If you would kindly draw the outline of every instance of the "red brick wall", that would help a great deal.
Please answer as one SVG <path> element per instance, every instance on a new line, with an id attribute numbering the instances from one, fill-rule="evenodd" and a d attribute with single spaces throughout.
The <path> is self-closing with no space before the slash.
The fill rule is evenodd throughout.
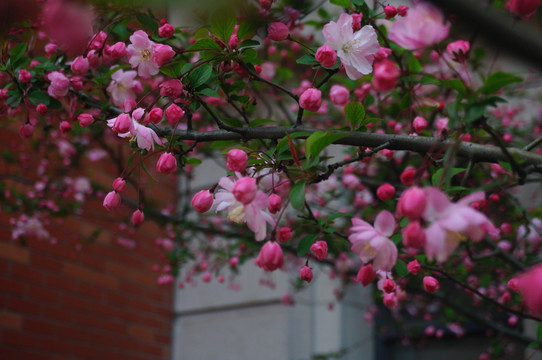
<path id="1" fill-rule="evenodd" d="M 169 359 L 170 351 L 173 300 L 171 288 L 159 288 L 156 282 L 157 274 L 152 272 L 152 265 L 159 262 L 160 255 L 154 244 L 154 239 L 165 231 L 149 221 L 128 237 L 136 242 L 136 249 L 126 249 L 117 243 L 120 222 L 127 220 L 133 210 L 125 206 L 119 212 L 109 213 L 101 206 L 101 199 L 89 200 L 82 216 L 74 216 L 54 222 L 47 228 L 58 241 L 56 246 L 42 240 L 30 239 L 25 247 L 12 241 L 9 220 L 11 215 L 0 211 L 0 359 L 58 359 L 128 359 L 132 360 Z M 108 167 L 107 175 L 103 173 L 103 164 L 85 168 L 85 174 L 108 187 L 117 175 L 113 166 Z M 162 182 L 155 186 L 149 197 L 170 200 L 175 192 L 174 181 L 167 186 Z M 98 227 L 103 229 L 93 243 L 84 243 Z M 0 133 L 0 140 L 18 135 Z M 151 168 L 154 160 L 150 160 L 147 168 Z M 0 168 L 6 170 L 6 164 L 0 164 Z"/>

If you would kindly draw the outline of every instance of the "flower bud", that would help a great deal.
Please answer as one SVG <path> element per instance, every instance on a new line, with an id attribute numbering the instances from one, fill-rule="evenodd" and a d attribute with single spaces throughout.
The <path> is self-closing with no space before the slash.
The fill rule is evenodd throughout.
<path id="1" fill-rule="evenodd" d="M 310 283 L 313 277 L 312 269 L 308 266 L 303 266 L 300 270 L 300 279 L 303 281 L 307 281 L 305 282 Z"/>
<path id="2" fill-rule="evenodd" d="M 421 266 L 416 258 L 415 260 L 411 261 L 407 264 L 407 270 L 414 275 L 418 275 L 416 274 L 421 270 Z"/>
<path id="3" fill-rule="evenodd" d="M 423 282 L 424 290 L 429 293 L 432 293 L 438 290 L 439 288 L 439 284 L 438 280 L 433 277 L 429 276 L 425 276 L 423 279 Z"/>
<path id="4" fill-rule="evenodd" d="M 115 120 L 112 129 L 115 133 L 122 134 L 127 133 L 132 131 L 134 126 L 131 118 L 128 114 L 124 113 L 118 116 Z"/>
<path id="5" fill-rule="evenodd" d="M 207 211 L 212 207 L 213 203 L 213 196 L 210 192 L 209 190 L 202 190 L 197 193 L 194 196 L 191 203 L 195 210 L 199 213 L 203 213 Z"/>
<path id="6" fill-rule="evenodd" d="M 394 292 L 395 288 L 395 282 L 391 279 L 385 279 L 382 288 L 385 293 L 390 293 Z"/>
<path id="7" fill-rule="evenodd" d="M 410 219 L 408 220 L 414 221 L 418 220 L 424 212 L 427 204 L 425 193 L 422 188 L 416 187 L 411 187 L 402 193 L 397 206 L 397 209 L 400 214 Z"/>
<path id="8" fill-rule="evenodd" d="M 19 133 L 21 138 L 28 138 L 32 137 L 34 131 L 34 127 L 30 124 L 24 124 L 20 126 Z"/>
<path id="9" fill-rule="evenodd" d="M 400 75 L 400 71 L 398 67 L 391 60 L 385 59 L 374 65 L 373 81 L 372 83 L 374 88 L 379 91 L 388 91 L 393 89 L 396 87 L 398 79 Z"/>
<path id="10" fill-rule="evenodd" d="M 176 98 L 180 96 L 183 90 L 183 85 L 181 81 L 177 79 L 173 79 L 171 80 L 165 81 L 160 84 L 160 95 L 162 96 L 166 96 L 172 98 Z"/>
<path id="11" fill-rule="evenodd" d="M 148 121 L 153 122 L 151 123 L 157 124 L 161 121 L 163 117 L 163 113 L 162 109 L 154 107 L 149 113 L 148 116 Z"/>
<path id="12" fill-rule="evenodd" d="M 283 253 L 281 248 L 279 244 L 275 242 L 267 241 L 263 246 L 254 262 L 259 267 L 266 271 L 270 272 L 282 267 L 283 263 Z"/>
<path id="13" fill-rule="evenodd" d="M 334 66 L 337 60 L 337 53 L 331 47 L 327 45 L 324 45 L 319 48 L 318 49 L 315 55 L 315 59 L 323 66 L 329 68 Z"/>
<path id="14" fill-rule="evenodd" d="M 427 122 L 423 117 L 417 116 L 413 121 L 413 127 L 417 134 L 418 133 L 424 132 L 422 131 L 425 130 L 427 126 Z"/>
<path id="15" fill-rule="evenodd" d="M 31 73 L 24 69 L 20 69 L 18 79 L 20 82 L 25 84 L 30 82 L 32 78 Z"/>
<path id="16" fill-rule="evenodd" d="M 94 119 L 92 115 L 88 113 L 82 113 L 78 116 L 78 120 L 81 127 L 84 128 L 90 126 L 94 121 Z"/>
<path id="17" fill-rule="evenodd" d="M 127 55 L 126 45 L 124 42 L 117 42 L 109 48 L 110 55 L 115 59 L 120 59 Z"/>
<path id="18" fill-rule="evenodd" d="M 511 291 L 516 291 L 518 290 L 518 286 L 519 282 L 517 278 L 513 278 L 508 281 L 507 286 Z"/>
<path id="19" fill-rule="evenodd" d="M 282 199 L 279 195 L 275 194 L 271 194 L 269 197 L 269 202 L 268 209 L 270 213 L 274 214 L 280 211 L 282 203 Z"/>
<path id="20" fill-rule="evenodd" d="M 384 7 L 385 18 L 388 20 L 393 18 L 397 15 L 398 11 L 396 7 L 391 5 L 388 5 Z"/>
<path id="21" fill-rule="evenodd" d="M 115 191 L 119 193 L 123 192 L 125 188 L 126 182 L 123 178 L 119 177 L 115 179 L 112 186 Z"/>
<path id="22" fill-rule="evenodd" d="M 161 154 L 156 166 L 156 170 L 160 173 L 168 175 L 171 174 L 175 173 L 177 170 L 177 161 L 175 157 L 170 153 L 168 152 L 164 152 L 166 153 Z"/>
<path id="23" fill-rule="evenodd" d="M 292 232 L 290 228 L 288 227 L 282 227 L 278 229 L 278 235 L 277 237 L 279 242 L 283 243 L 288 241 L 291 237 L 292 236 Z"/>
<path id="24" fill-rule="evenodd" d="M 405 247 L 421 248 L 425 246 L 426 235 L 424 230 L 421 226 L 418 221 L 413 221 L 408 224 L 403 230 L 402 228 L 403 243 Z"/>
<path id="25" fill-rule="evenodd" d="M 459 62 L 465 62 L 469 58 L 470 50 L 470 42 L 462 40 L 458 40 L 447 45 L 446 51 L 454 61 Z"/>
<path id="26" fill-rule="evenodd" d="M 141 210 L 137 209 L 137 210 L 133 212 L 131 219 L 133 225 L 136 226 L 140 225 L 143 223 L 144 219 L 144 214 Z"/>
<path id="27" fill-rule="evenodd" d="M 329 96 L 332 102 L 336 105 L 343 106 L 347 104 L 349 97 L 349 92 L 347 88 L 343 86 L 339 85 L 334 85 L 330 88 L 329 95 Z"/>
<path id="28" fill-rule="evenodd" d="M 521 17 L 528 18 L 534 13 L 540 4 L 540 0 L 510 0 L 506 5 L 506 9 L 515 14 Z"/>
<path id="29" fill-rule="evenodd" d="M 167 121 L 171 124 L 173 124 L 180 120 L 185 114 L 185 112 L 178 106 L 174 104 L 172 104 L 166 109 L 165 113 Z"/>
<path id="30" fill-rule="evenodd" d="M 116 191 L 112 191 L 107 194 L 105 198 L 104 197 L 103 205 L 106 209 L 110 211 L 115 210 L 120 206 L 121 200 L 120 196 Z"/>
<path id="31" fill-rule="evenodd" d="M 318 260 L 321 261 L 327 258 L 328 254 L 328 247 L 326 242 L 324 241 L 317 241 L 311 245 L 310 249 Z"/>
<path id="32" fill-rule="evenodd" d="M 357 275 L 357 281 L 361 282 L 363 286 L 366 286 L 370 284 L 374 281 L 376 277 L 376 273 L 373 269 L 372 265 L 368 264 L 368 265 L 361 266 L 359 271 Z"/>
<path id="33" fill-rule="evenodd" d="M 411 167 L 408 167 L 401 173 L 400 178 L 401 182 L 406 185 L 409 186 L 413 185 L 414 181 L 414 178 L 416 174 L 416 170 L 415 169 Z"/>
<path id="34" fill-rule="evenodd" d="M 405 5 L 400 5 L 397 9 L 399 15 L 402 17 L 406 16 L 408 11 L 409 7 Z"/>
<path id="35" fill-rule="evenodd" d="M 48 110 L 47 106 L 44 104 L 38 104 L 36 108 L 37 113 L 43 116 L 46 115 L 46 114 Z"/>
<path id="36" fill-rule="evenodd" d="M 376 193 L 377 193 L 377 197 L 382 201 L 387 201 L 391 199 L 395 196 L 395 189 L 391 184 L 387 183 L 383 184 L 384 185 L 379 186 Z"/>
<path id="37" fill-rule="evenodd" d="M 83 76 L 84 75 L 88 72 L 89 68 L 89 60 L 86 58 L 82 56 L 77 56 L 73 61 L 70 66 L 71 69 L 74 74 Z"/>
<path id="38" fill-rule="evenodd" d="M 72 127 L 70 123 L 66 121 L 62 121 L 59 126 L 59 129 L 62 134 L 65 134 L 71 131 Z"/>
<path id="39" fill-rule="evenodd" d="M 396 296 L 395 293 L 385 293 L 383 297 L 383 304 L 390 309 L 398 306 L 398 301 Z"/>
<path id="40" fill-rule="evenodd" d="M 228 152 L 227 158 L 227 162 L 226 166 L 229 171 L 236 172 L 243 172 L 246 168 L 248 161 L 248 157 L 245 151 L 238 149 L 233 149 Z"/>
<path id="41" fill-rule="evenodd" d="M 153 46 L 153 50 L 151 58 L 154 63 L 161 67 L 167 63 L 174 57 L 175 53 L 175 52 L 170 46 L 161 44 L 154 44 Z"/>
<path id="42" fill-rule="evenodd" d="M 309 88 L 303 92 L 299 99 L 299 103 L 300 107 L 309 111 L 317 112 L 321 105 L 322 100 L 321 95 L 321 91 L 315 88 Z"/>
<path id="43" fill-rule="evenodd" d="M 268 36 L 271 40 L 278 41 L 282 41 L 286 39 L 288 37 L 289 33 L 288 27 L 283 23 L 281 22 L 272 22 L 268 27 Z"/>
<path id="44" fill-rule="evenodd" d="M 360 30 L 361 28 L 361 21 L 363 17 L 363 14 L 361 13 L 355 13 L 351 15 L 352 17 L 352 28 L 354 32 Z"/>
<path id="45" fill-rule="evenodd" d="M 240 202 L 245 205 L 247 205 L 252 202 L 255 198 L 257 193 L 258 188 L 255 179 L 250 177 L 244 177 L 236 181 L 232 189 L 232 192 L 236 200 Z"/>
<path id="46" fill-rule="evenodd" d="M 167 23 L 158 28 L 158 32 L 159 36 L 165 38 L 170 38 L 174 36 L 175 28 L 170 24 Z"/>

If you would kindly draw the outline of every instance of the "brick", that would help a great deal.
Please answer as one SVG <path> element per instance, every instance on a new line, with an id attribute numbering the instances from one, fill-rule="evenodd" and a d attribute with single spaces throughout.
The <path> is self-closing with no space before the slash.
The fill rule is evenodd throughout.
<path id="1" fill-rule="evenodd" d="M 101 358 L 100 357 L 100 351 L 97 347 L 85 345 L 80 344 L 72 343 L 70 347 L 70 353 L 75 355 L 76 356 L 80 359 L 87 359 L 92 360 Z"/>
<path id="2" fill-rule="evenodd" d="M 0 242 L 0 258 L 21 263 L 28 263 L 30 256 L 28 249 L 23 248 L 12 243 L 8 243 Z"/>
<path id="3" fill-rule="evenodd" d="M 110 274 L 129 280 L 141 285 L 146 286 L 156 286 L 156 278 L 150 270 L 148 272 L 144 271 L 137 270 L 124 266 L 114 263 L 107 263 L 107 269 Z"/>
<path id="4" fill-rule="evenodd" d="M 32 265 L 32 266 L 42 268 L 40 269 L 45 269 L 50 270 L 54 272 L 60 272 L 62 268 L 62 262 L 59 261 L 36 253 L 32 253 L 30 257 L 30 261 Z"/>
<path id="5" fill-rule="evenodd" d="M 112 318 L 116 316 L 116 309 L 110 305 L 106 305 L 98 303 L 93 303 L 92 306 L 92 313 L 100 315 L 105 317 Z"/>
<path id="6" fill-rule="evenodd" d="M 77 325 L 89 327 L 97 329 L 103 329 L 104 327 L 104 321 L 100 318 L 93 316 L 82 314 L 77 314 L 76 317 L 76 321 Z"/>
<path id="7" fill-rule="evenodd" d="M 59 296 L 55 291 L 46 288 L 29 285 L 27 289 L 27 298 L 38 301 L 42 303 L 46 303 L 57 304 Z"/>
<path id="8" fill-rule="evenodd" d="M 51 355 L 56 354 L 71 354 L 68 343 L 64 341 L 60 341 L 52 339 L 42 339 L 39 344 L 38 348 L 42 353 L 45 352 L 51 354 Z"/>
<path id="9" fill-rule="evenodd" d="M 25 348 L 36 348 L 39 339 L 35 335 L 23 332 L 17 332 L 7 331 L 2 333 L 2 344 L 18 346 Z"/>
<path id="10" fill-rule="evenodd" d="M 43 305 L 41 314 L 42 318 L 50 319 L 63 323 L 71 323 L 74 317 L 73 313 L 65 309 L 60 309 L 55 307 Z"/>
<path id="11" fill-rule="evenodd" d="M 43 276 L 42 272 L 29 266 L 13 263 L 12 266 L 12 278 L 21 281 L 38 284 L 43 284 Z"/>
<path id="12" fill-rule="evenodd" d="M 139 339 L 148 341 L 152 341 L 154 337 L 154 336 L 153 332 L 144 327 L 133 325 L 135 326 L 129 326 L 128 329 L 128 334 L 133 337 Z"/>
<path id="13" fill-rule="evenodd" d="M 132 298 L 130 304 L 130 308 L 133 308 L 142 313 L 149 313 L 153 311 L 153 307 L 147 302 L 139 300 L 136 298 Z"/>
<path id="14" fill-rule="evenodd" d="M 76 281 L 75 281 L 64 276 L 52 275 L 48 275 L 46 278 L 46 283 L 48 287 L 67 291 L 68 292 L 74 292 L 76 287 Z"/>
<path id="15" fill-rule="evenodd" d="M 4 328 L 16 330 L 20 330 L 22 327 L 22 317 L 21 315 L 5 311 L 0 311 L 0 328 Z"/>
<path id="16" fill-rule="evenodd" d="M 92 306 L 90 302 L 83 298 L 79 296 L 68 295 L 66 294 L 62 296 L 61 303 L 62 307 L 66 307 L 72 309 L 87 312 L 91 311 Z"/>
<path id="17" fill-rule="evenodd" d="M 42 335 L 55 336 L 56 326 L 50 322 L 37 319 L 33 318 L 25 318 L 23 321 L 23 327 L 24 331 L 33 334 L 38 334 Z"/>
<path id="18" fill-rule="evenodd" d="M 171 343 L 171 335 L 157 334 L 155 334 L 154 337 L 155 341 L 159 343 L 167 346 L 168 345 Z"/>
<path id="19" fill-rule="evenodd" d="M 0 287 L 1 293 L 15 295 L 20 296 L 22 297 L 24 293 L 25 289 L 25 287 L 23 283 L 11 279 L 3 278 L 0 277 Z"/>
<path id="20" fill-rule="evenodd" d="M 71 326 L 59 325 L 55 326 L 57 338 L 61 339 L 70 340 L 82 341 L 86 341 L 90 338 L 90 333 L 85 329 L 75 325 L 76 324 L 71 324 Z"/>
<path id="21" fill-rule="evenodd" d="M 64 266 L 64 272 L 66 275 L 80 279 L 80 280 L 88 282 L 111 289 L 116 289 L 118 286 L 118 280 L 113 277 L 107 276 L 101 273 L 84 267 L 66 263 Z"/>
<path id="22" fill-rule="evenodd" d="M 40 305 L 38 302 L 34 302 L 15 297 L 7 297 L 7 301 L 6 304 L 8 309 L 14 312 L 26 314 L 37 315 L 40 313 Z"/>
<path id="23" fill-rule="evenodd" d="M 80 283 L 77 288 L 77 293 L 84 296 L 95 300 L 99 300 L 105 297 L 105 291 L 100 287 L 95 286 L 83 283 Z"/>

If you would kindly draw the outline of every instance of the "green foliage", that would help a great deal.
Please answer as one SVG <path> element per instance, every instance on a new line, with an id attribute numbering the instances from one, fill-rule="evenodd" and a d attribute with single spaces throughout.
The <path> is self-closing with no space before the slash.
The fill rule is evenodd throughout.
<path id="1" fill-rule="evenodd" d="M 495 72 L 490 75 L 485 81 L 483 86 L 479 90 L 479 92 L 489 95 L 494 93 L 506 86 L 515 83 L 521 82 L 523 78 L 502 72 Z"/>
<path id="2" fill-rule="evenodd" d="M 234 28 L 236 24 L 236 20 L 235 16 L 231 10 L 227 8 L 221 8 L 214 12 L 214 13 L 211 17 L 210 23 L 212 32 L 227 43 L 229 39 L 233 32 Z"/>
<path id="3" fill-rule="evenodd" d="M 289 195 L 290 203 L 293 208 L 297 210 L 302 210 L 304 206 L 305 202 L 305 189 L 306 185 L 304 181 L 298 181 L 291 187 Z"/>
<path id="4" fill-rule="evenodd" d="M 351 124 L 352 128 L 357 128 L 363 120 L 365 117 L 365 109 L 363 105 L 357 102 L 351 102 L 346 105 L 344 109 L 345 115 L 350 124 Z"/>
<path id="5" fill-rule="evenodd" d="M 310 234 L 305 236 L 299 241 L 299 242 L 297 250 L 297 254 L 298 256 L 302 256 L 306 255 L 309 251 L 312 244 L 314 243 L 318 236 L 318 234 Z"/>

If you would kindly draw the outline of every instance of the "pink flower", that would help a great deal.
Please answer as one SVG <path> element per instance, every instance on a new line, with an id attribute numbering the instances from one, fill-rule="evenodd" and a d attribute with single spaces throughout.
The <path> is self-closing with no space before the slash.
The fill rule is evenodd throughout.
<path id="1" fill-rule="evenodd" d="M 371 264 L 361 266 L 356 278 L 359 282 L 361 282 L 363 286 L 366 286 L 370 284 L 375 280 L 377 275 L 373 268 Z"/>
<path id="2" fill-rule="evenodd" d="M 315 88 L 309 88 L 303 92 L 299 99 L 299 103 L 300 107 L 309 111 L 317 112 L 320 107 L 322 102 L 321 95 L 321 91 Z"/>
<path id="3" fill-rule="evenodd" d="M 366 25 L 358 31 L 354 33 L 352 26 L 353 20 L 352 16 L 342 12 L 337 23 L 331 22 L 325 25 L 323 30 L 323 34 L 326 39 L 326 44 L 336 51 L 338 56 L 345 68 L 347 76 L 352 80 L 356 80 L 372 71 L 372 63 L 374 59 L 374 55 L 378 52 L 379 46 L 376 32 L 372 26 Z"/>
<path id="4" fill-rule="evenodd" d="M 423 279 L 423 282 L 424 290 L 429 293 L 432 293 L 438 290 L 439 288 L 439 284 L 438 280 L 433 277 L 429 276 L 425 276 Z"/>
<path id="5" fill-rule="evenodd" d="M 172 98 L 176 98 L 180 96 L 182 92 L 183 88 L 182 82 L 180 80 L 176 79 L 171 79 L 173 80 L 164 81 L 164 82 L 160 84 L 160 95 L 162 96 L 166 96 Z"/>
<path id="6" fill-rule="evenodd" d="M 411 221 L 415 221 L 421 217 L 425 210 L 427 202 L 426 198 L 426 194 L 423 189 L 417 187 L 413 187 L 406 190 L 401 194 L 397 207 L 398 212 L 402 215 L 408 217 Z"/>
<path id="7" fill-rule="evenodd" d="M 303 266 L 300 270 L 300 280 L 305 281 L 308 283 L 310 283 L 313 278 L 313 276 L 312 269 L 308 266 Z"/>
<path id="8" fill-rule="evenodd" d="M 170 61 L 174 56 L 175 55 L 175 51 L 168 45 L 158 44 L 154 44 L 153 47 L 152 57 L 151 58 L 153 62 L 157 64 L 158 68 L 164 65 Z"/>
<path id="9" fill-rule="evenodd" d="M 126 181 L 125 180 L 119 177 L 115 179 L 113 183 L 113 189 L 117 192 L 119 193 L 124 191 L 126 183 Z"/>
<path id="10" fill-rule="evenodd" d="M 92 115 L 88 113 L 82 113 L 78 116 L 78 120 L 81 127 L 87 127 L 91 125 L 94 121 L 94 119 Z"/>
<path id="11" fill-rule="evenodd" d="M 458 40 L 447 45 L 446 51 L 454 61 L 460 62 L 464 62 L 469 57 L 470 51 L 470 42 L 462 40 Z"/>
<path id="12" fill-rule="evenodd" d="M 329 95 L 331 100 L 335 105 L 344 106 L 348 102 L 349 96 L 349 92 L 347 88 L 341 85 L 334 85 L 330 88 Z"/>
<path id="13" fill-rule="evenodd" d="M 52 97 L 59 98 L 67 95 L 69 88 L 69 79 L 63 74 L 57 71 L 53 71 L 47 75 L 48 78 L 51 83 L 48 88 L 48 94 Z"/>
<path id="14" fill-rule="evenodd" d="M 282 243 L 286 242 L 291 238 L 292 234 L 292 232 L 290 228 L 288 227 L 282 227 L 278 229 L 278 241 Z"/>
<path id="15" fill-rule="evenodd" d="M 213 197 L 209 190 L 202 190 L 197 193 L 194 196 L 191 202 L 191 203 L 195 210 L 199 213 L 203 213 L 207 211 L 212 207 L 213 201 Z"/>
<path id="16" fill-rule="evenodd" d="M 171 104 L 165 111 L 165 115 L 167 120 L 170 124 L 174 124 L 180 120 L 185 114 L 184 110 L 183 110 L 178 106 L 175 104 Z"/>
<path id="17" fill-rule="evenodd" d="M 115 59 L 120 59 L 127 55 L 126 44 L 123 42 L 117 42 L 109 48 L 109 52 L 111 56 Z"/>
<path id="18" fill-rule="evenodd" d="M 269 197 L 269 204 L 268 209 L 270 213 L 274 214 L 280 211 L 282 203 L 282 199 L 279 195 L 275 194 L 271 194 Z"/>
<path id="19" fill-rule="evenodd" d="M 134 211 L 131 218 L 132 223 L 134 226 L 141 225 L 144 221 L 144 213 L 140 210 L 138 209 Z"/>
<path id="20" fill-rule="evenodd" d="M 351 234 L 348 239 L 352 244 L 352 251 L 358 255 L 364 264 L 372 261 L 373 267 L 377 270 L 391 271 L 397 260 L 397 249 L 395 245 L 389 238 L 393 233 L 395 228 L 395 221 L 393 215 L 387 211 L 381 211 L 375 219 L 374 227 L 359 218 L 352 218 Z"/>
<path id="21" fill-rule="evenodd" d="M 317 241 L 311 245 L 310 249 L 318 260 L 321 261 L 327 258 L 328 254 L 328 247 L 326 242 L 324 241 Z"/>
<path id="22" fill-rule="evenodd" d="M 228 170 L 233 172 L 238 171 L 236 172 L 241 172 L 245 170 L 248 162 L 248 157 L 245 151 L 238 149 L 233 149 L 228 152 L 227 158 L 227 162 L 226 166 Z"/>
<path id="23" fill-rule="evenodd" d="M 421 267 L 421 266 L 416 258 L 415 260 L 411 261 L 407 264 L 407 270 L 414 275 L 418 275 L 416 274 L 420 271 Z"/>
<path id="24" fill-rule="evenodd" d="M 127 55 L 130 57 L 128 61 L 133 68 L 137 68 L 138 72 L 141 77 L 150 77 L 157 74 L 160 66 L 152 59 L 153 55 L 153 47 L 155 43 L 149 39 L 147 34 L 143 30 L 138 30 L 131 35 L 130 38 L 131 43 L 127 48 Z"/>
<path id="25" fill-rule="evenodd" d="M 141 88 L 141 84 L 138 80 L 134 80 L 137 75 L 136 71 L 126 71 L 119 69 L 111 75 L 111 81 L 106 90 L 111 96 L 113 104 L 119 107 L 123 106 L 125 100 L 129 98 L 136 99 L 136 92 Z"/>
<path id="26" fill-rule="evenodd" d="M 423 218 L 431 224 L 425 229 L 426 235 L 425 251 L 430 262 L 434 257 L 439 262 L 445 261 L 458 245 L 460 241 L 465 240 L 465 235 L 474 241 L 478 241 L 482 240 L 488 230 L 493 226 L 485 215 L 469 206 L 469 204 L 475 201 L 483 200 L 485 196 L 483 192 L 477 192 L 465 197 L 456 203 L 452 203 L 446 194 L 435 188 L 429 187 L 424 189 L 427 205 L 423 214 Z"/>
<path id="27" fill-rule="evenodd" d="M 154 107 L 149 113 L 145 121 L 148 123 L 149 122 L 153 122 L 151 123 L 157 124 L 161 121 L 163 117 L 163 113 L 162 109 Z"/>
<path id="28" fill-rule="evenodd" d="M 396 16 L 398 12 L 396 7 L 391 5 L 388 5 L 384 7 L 385 18 L 388 20 L 395 17 Z"/>
<path id="29" fill-rule="evenodd" d="M 232 192 L 236 200 L 242 203 L 243 205 L 247 205 L 253 201 L 256 197 L 258 189 L 255 178 L 250 177 L 243 177 L 236 181 L 232 189 Z"/>
<path id="30" fill-rule="evenodd" d="M 387 201 L 391 199 L 395 196 L 395 189 L 391 184 L 387 183 L 384 184 L 378 187 L 377 192 L 377 197 L 382 201 Z"/>
<path id="31" fill-rule="evenodd" d="M 283 23 L 279 22 L 272 22 L 268 27 L 268 36 L 271 40 L 278 41 L 282 41 L 286 39 L 288 37 L 289 33 L 288 27 Z"/>
<path id="32" fill-rule="evenodd" d="M 158 32 L 159 36 L 165 38 L 169 38 L 173 37 L 175 30 L 174 26 L 173 26 L 170 24 L 167 23 L 158 28 Z"/>
<path id="33" fill-rule="evenodd" d="M 257 266 L 268 272 L 273 271 L 282 267 L 283 263 L 283 253 L 281 248 L 279 244 L 275 242 L 268 241 L 262 247 L 259 254 L 254 262 Z"/>
<path id="34" fill-rule="evenodd" d="M 409 223 L 402 231 L 403 241 L 404 246 L 409 247 L 420 248 L 424 247 L 426 239 L 426 235 L 424 230 L 417 220 Z"/>
<path id="35" fill-rule="evenodd" d="M 528 18 L 532 16 L 540 4 L 540 0 L 510 0 L 506 5 L 506 9 L 515 14 L 519 16 L 524 18 Z"/>
<path id="36" fill-rule="evenodd" d="M 427 121 L 422 117 L 418 116 L 413 120 L 413 124 L 412 124 L 416 133 L 421 133 L 427 126 Z"/>
<path id="37" fill-rule="evenodd" d="M 30 124 L 23 124 L 22 126 L 21 124 L 19 131 L 20 137 L 24 139 L 32 137 L 35 127 Z"/>
<path id="38" fill-rule="evenodd" d="M 361 22 L 363 18 L 363 14 L 361 13 L 355 13 L 350 15 L 352 15 L 352 28 L 354 32 L 360 30 L 361 28 Z"/>
<path id="39" fill-rule="evenodd" d="M 32 78 L 31 73 L 24 69 L 21 69 L 19 72 L 18 80 L 22 83 L 26 83 L 25 84 L 30 82 Z"/>
<path id="40" fill-rule="evenodd" d="M 115 210 L 120 206 L 121 200 L 120 196 L 116 191 L 112 191 L 107 194 L 105 198 L 104 197 L 103 205 L 107 210 L 112 211 L 110 210 Z"/>
<path id="41" fill-rule="evenodd" d="M 427 47 L 441 41 L 447 37 L 451 24 L 445 21 L 444 16 L 439 9 L 427 3 L 421 2 L 410 8 L 407 15 L 401 18 L 396 19 L 391 25 L 389 32 L 389 39 L 406 49 L 413 50 Z"/>
<path id="42" fill-rule="evenodd" d="M 376 90 L 381 91 L 388 91 L 393 89 L 396 87 L 398 79 L 400 75 L 400 71 L 398 67 L 391 60 L 385 59 L 380 62 L 376 63 L 374 67 L 373 86 Z"/>
<path id="43" fill-rule="evenodd" d="M 337 54 L 334 49 L 327 45 L 324 45 L 319 48 L 318 49 L 315 55 L 315 58 L 322 66 L 330 68 L 334 66 L 336 62 L 337 58 Z"/>
<path id="44" fill-rule="evenodd" d="M 160 173 L 169 175 L 175 173 L 177 170 L 177 161 L 175 157 L 170 153 L 168 152 L 164 152 L 166 153 L 162 153 L 156 165 L 156 170 Z"/>
<path id="45" fill-rule="evenodd" d="M 114 119 L 114 122 L 112 128 L 113 131 L 119 134 L 122 134 L 130 132 L 134 133 L 134 123 L 129 114 L 123 113 L 118 116 L 118 117 Z"/>

